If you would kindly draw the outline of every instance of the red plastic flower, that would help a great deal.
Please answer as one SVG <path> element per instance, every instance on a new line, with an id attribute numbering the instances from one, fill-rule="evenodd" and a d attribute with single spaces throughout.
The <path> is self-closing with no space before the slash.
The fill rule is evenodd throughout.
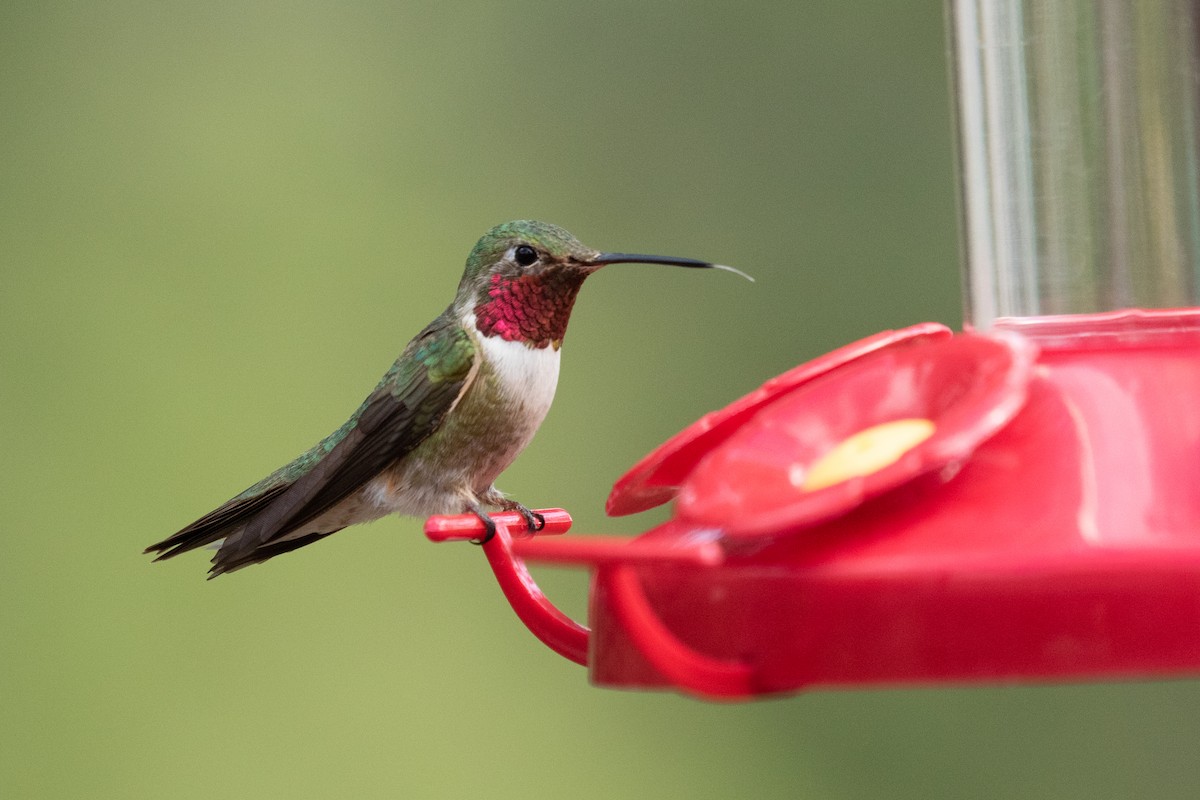
<path id="1" fill-rule="evenodd" d="M 1035 355 L 1033 346 L 1018 336 L 951 335 L 935 326 L 872 337 L 799 367 L 718 412 L 709 415 L 659 448 L 618 482 L 609 501 L 609 513 L 626 513 L 663 501 L 678 491 L 677 520 L 718 530 L 730 538 L 784 536 L 844 514 L 869 499 L 921 475 L 961 464 L 982 443 L 1006 425 L 1024 404 Z"/>

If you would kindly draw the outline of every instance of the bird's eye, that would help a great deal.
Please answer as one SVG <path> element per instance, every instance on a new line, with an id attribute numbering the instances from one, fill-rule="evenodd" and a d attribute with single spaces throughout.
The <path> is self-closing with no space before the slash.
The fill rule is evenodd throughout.
<path id="1" fill-rule="evenodd" d="M 531 246 L 522 244 L 516 247 L 514 253 L 515 262 L 521 267 L 528 267 L 537 261 L 538 257 L 537 251 Z"/>

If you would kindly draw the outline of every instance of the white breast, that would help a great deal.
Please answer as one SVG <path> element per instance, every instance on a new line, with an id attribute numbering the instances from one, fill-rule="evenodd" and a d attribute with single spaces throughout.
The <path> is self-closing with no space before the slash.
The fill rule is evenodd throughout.
<path id="1" fill-rule="evenodd" d="M 540 423 L 548 411 L 555 395 L 560 366 L 560 351 L 552 347 L 534 348 L 517 341 L 508 341 L 498 336 L 480 337 L 480 343 L 484 354 L 503 390 L 511 401 L 524 405 L 531 420 L 536 420 L 535 425 Z"/>

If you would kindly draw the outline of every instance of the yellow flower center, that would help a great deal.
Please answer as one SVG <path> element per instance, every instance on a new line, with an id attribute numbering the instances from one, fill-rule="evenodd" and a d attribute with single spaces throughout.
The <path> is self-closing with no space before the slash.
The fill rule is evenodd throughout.
<path id="1" fill-rule="evenodd" d="M 935 425 L 930 419 L 910 418 L 883 423 L 860 431 L 845 439 L 811 465 L 803 476 L 801 487 L 802 491 L 813 491 L 831 486 L 851 478 L 872 474 L 899 460 L 904 454 L 931 436 L 935 430 Z"/>

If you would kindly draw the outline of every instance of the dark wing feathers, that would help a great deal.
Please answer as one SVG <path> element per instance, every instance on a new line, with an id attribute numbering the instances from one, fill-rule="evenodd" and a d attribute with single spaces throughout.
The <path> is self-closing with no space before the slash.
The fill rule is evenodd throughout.
<path id="1" fill-rule="evenodd" d="M 377 392 L 371 399 L 354 429 L 307 473 L 299 478 L 279 497 L 251 521 L 237 541 L 229 541 L 218 554 L 217 565 L 223 564 L 226 559 L 236 559 L 315 519 L 360 488 L 398 458 L 410 451 L 433 430 L 416 431 L 411 424 L 412 414 L 406 405 L 387 392 Z"/>
<path id="2" fill-rule="evenodd" d="M 156 562 L 208 544 L 224 537 L 231 531 L 243 525 L 264 509 L 288 487 L 287 482 L 267 489 L 260 494 L 235 498 L 197 520 L 170 537 L 146 548 L 145 553 L 157 553 Z"/>
<path id="3" fill-rule="evenodd" d="M 336 533 L 341 528 L 322 533 L 310 533 L 295 538 L 278 541 L 262 546 L 238 558 L 226 558 L 221 561 L 219 569 L 215 565 L 210 570 L 209 579 L 228 572 L 234 571 L 248 565 L 265 561 L 277 555 L 297 549 Z"/>
<path id="4" fill-rule="evenodd" d="M 150 549 L 165 558 L 224 537 L 228 537 L 214 558 L 213 576 L 284 553 L 324 537 L 334 531 L 315 531 L 291 538 L 283 538 L 337 505 L 433 433 L 465 387 L 475 360 L 475 349 L 467 333 L 447 317 L 440 317 L 414 339 L 346 427 L 326 441 L 336 442 L 310 463 L 297 459 L 304 467 L 296 475 L 282 469 L 289 479 L 250 497 L 240 496 Z"/>
<path id="5" fill-rule="evenodd" d="M 319 462 L 248 528 L 246 539 L 264 542 L 313 520 L 356 491 L 393 462 L 409 452 L 434 431 L 461 389 L 461 384 L 433 386 L 421 379 L 399 398 L 386 389 L 377 390 L 367 402 L 355 428 Z M 436 404 L 437 413 L 429 414 L 429 403 Z"/>

